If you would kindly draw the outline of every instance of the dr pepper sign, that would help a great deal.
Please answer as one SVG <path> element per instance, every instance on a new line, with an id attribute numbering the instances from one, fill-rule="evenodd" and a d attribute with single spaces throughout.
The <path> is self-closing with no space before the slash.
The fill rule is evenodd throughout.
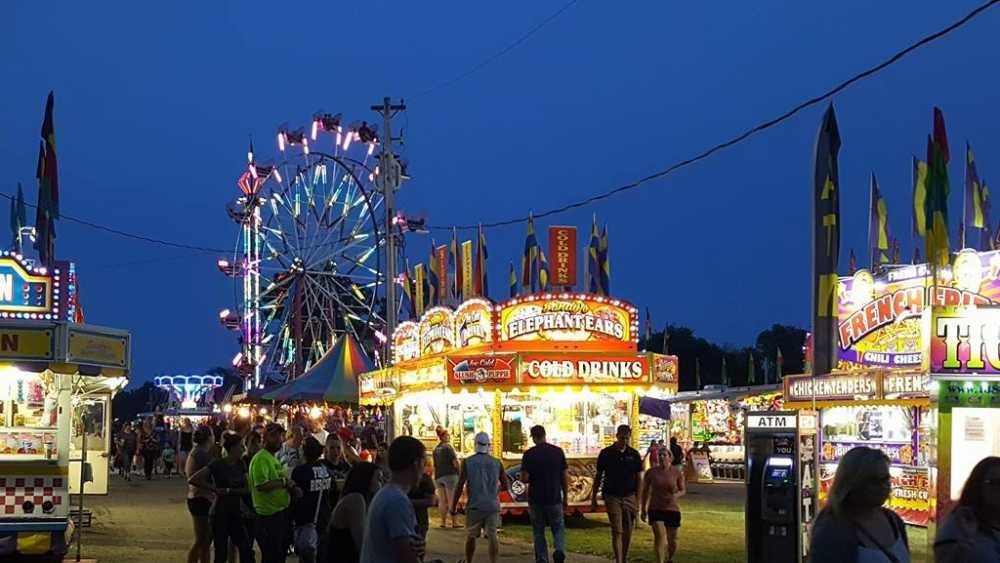
<path id="1" fill-rule="evenodd" d="M 930 361 L 930 371 L 935 374 L 1000 374 L 1000 307 L 986 307 L 956 308 L 935 308 L 931 321 L 930 338 L 931 342 Z"/>
<path id="2" fill-rule="evenodd" d="M 557 287 L 568 287 L 575 286 L 577 282 L 577 229 L 573 226 L 549 226 L 549 248 L 551 284 Z"/>

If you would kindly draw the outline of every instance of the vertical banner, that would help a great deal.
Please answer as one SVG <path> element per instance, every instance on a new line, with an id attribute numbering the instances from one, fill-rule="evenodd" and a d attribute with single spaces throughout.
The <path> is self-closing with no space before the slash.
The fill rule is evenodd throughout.
<path id="1" fill-rule="evenodd" d="M 443 245 L 434 249 L 434 256 L 435 266 L 438 272 L 437 287 L 437 295 L 440 296 L 438 302 L 442 303 L 446 300 L 443 298 L 449 294 L 449 288 L 448 281 L 449 277 L 448 258 L 448 247 Z"/>
<path id="2" fill-rule="evenodd" d="M 549 257 L 551 261 L 550 272 L 550 285 L 557 287 L 568 287 L 575 286 L 577 282 L 577 228 L 573 226 L 549 226 Z"/>
<path id="3" fill-rule="evenodd" d="M 840 223 L 838 155 L 841 141 L 832 103 L 826 111 L 818 135 L 815 152 L 813 193 L 814 197 L 813 240 L 813 319 L 813 375 L 829 374 L 836 365 L 835 358 L 837 331 L 837 292 L 839 281 L 837 272 L 840 240 Z"/>
<path id="4" fill-rule="evenodd" d="M 462 270 L 462 279 L 461 296 L 463 301 L 470 299 L 474 296 L 473 259 L 474 261 L 473 250 L 473 245 L 472 241 L 462 241 L 460 257 L 461 262 L 460 266 Z"/>
<path id="5" fill-rule="evenodd" d="M 416 317 L 418 318 L 423 315 L 426 302 L 425 301 L 425 280 L 424 263 L 419 263 L 414 266 L 415 286 L 415 291 L 414 306 Z"/>

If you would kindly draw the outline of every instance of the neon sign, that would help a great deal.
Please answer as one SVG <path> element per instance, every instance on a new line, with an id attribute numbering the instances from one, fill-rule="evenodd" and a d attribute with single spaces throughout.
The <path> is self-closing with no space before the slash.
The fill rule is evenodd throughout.
<path id="1" fill-rule="evenodd" d="M 12 316 L 20 318 L 45 318 L 45 314 L 54 312 L 53 295 L 58 293 L 58 289 L 53 291 L 54 281 L 45 268 L 34 268 L 27 265 L 15 254 L 5 253 L 0 258 L 0 312 L 8 314 L 2 316 Z"/>

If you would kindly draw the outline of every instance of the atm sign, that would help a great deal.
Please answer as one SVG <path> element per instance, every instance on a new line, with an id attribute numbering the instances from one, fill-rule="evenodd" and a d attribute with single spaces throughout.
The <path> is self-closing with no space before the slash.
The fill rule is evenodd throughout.
<path id="1" fill-rule="evenodd" d="M 748 428 L 775 429 L 795 429 L 797 425 L 796 415 L 767 414 L 769 415 L 749 415 L 747 419 L 747 424 Z"/>

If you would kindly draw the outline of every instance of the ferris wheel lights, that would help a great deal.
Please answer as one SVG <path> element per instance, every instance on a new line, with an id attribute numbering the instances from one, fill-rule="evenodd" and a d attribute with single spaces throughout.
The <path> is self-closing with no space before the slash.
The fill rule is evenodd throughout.
<path id="1" fill-rule="evenodd" d="M 277 137 L 278 139 L 279 151 L 283 152 L 285 151 L 286 141 L 285 134 L 283 131 L 279 131 Z"/>
<path id="2" fill-rule="evenodd" d="M 319 124 L 319 119 L 314 119 L 312 123 L 311 138 L 313 141 L 317 140 L 318 131 L 320 123 Z"/>
<path id="3" fill-rule="evenodd" d="M 254 180 L 258 180 L 258 172 L 256 166 L 251 162 L 248 166 L 248 170 L 251 176 Z"/>
<path id="4" fill-rule="evenodd" d="M 239 366 L 242 362 L 243 358 L 243 354 L 242 352 L 238 352 L 234 357 L 232 360 L 232 365 L 235 367 Z"/>
<path id="5" fill-rule="evenodd" d="M 230 309 L 223 309 L 219 314 L 220 319 L 224 319 L 230 316 L 232 314 L 231 313 Z"/>
<path id="6" fill-rule="evenodd" d="M 387 342 L 387 338 L 380 330 L 376 330 L 375 329 L 374 334 L 376 338 L 379 342 L 383 344 Z"/>
<path id="7" fill-rule="evenodd" d="M 374 141 L 369 143 L 369 146 L 367 154 L 368 156 L 372 156 L 374 152 L 376 143 Z"/>
<path id="8" fill-rule="evenodd" d="M 277 168 L 275 167 L 271 172 L 279 183 L 283 181 L 281 176 Z"/>
<path id="9" fill-rule="evenodd" d="M 353 131 L 348 131 L 344 138 L 342 146 L 342 150 L 347 151 L 356 133 Z"/>
<path id="10" fill-rule="evenodd" d="M 309 154 L 309 150 L 308 139 L 304 138 L 303 137 L 303 142 L 302 142 L 304 154 L 308 155 Z"/>

